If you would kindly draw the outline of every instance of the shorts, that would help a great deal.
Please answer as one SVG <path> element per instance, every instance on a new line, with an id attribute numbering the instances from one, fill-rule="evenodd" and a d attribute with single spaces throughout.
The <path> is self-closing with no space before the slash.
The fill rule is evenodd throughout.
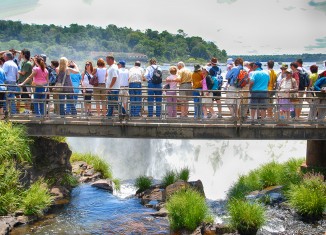
<path id="1" fill-rule="evenodd" d="M 0 94 L 0 108 L 6 107 L 5 106 L 5 101 L 6 103 L 5 98 L 5 91 L 1 91 Z"/>
<path id="2" fill-rule="evenodd" d="M 212 104 L 213 101 L 212 98 L 208 98 L 208 97 L 212 97 L 213 96 L 212 92 L 203 92 L 204 94 L 204 96 L 209 96 L 207 97 L 202 98 L 202 104 Z"/>
<path id="3" fill-rule="evenodd" d="M 267 109 L 267 107 L 269 95 L 267 91 L 256 91 L 252 92 L 251 91 L 250 108 L 255 109 Z"/>
<path id="4" fill-rule="evenodd" d="M 90 102 L 92 98 L 92 95 L 93 91 L 89 91 L 87 89 L 84 97 L 85 102 L 86 101 L 89 101 L 85 103 L 92 103 Z"/>
<path id="5" fill-rule="evenodd" d="M 220 99 L 221 95 L 221 91 L 220 90 L 212 92 L 213 94 L 213 101 L 221 100 Z"/>
<path id="6" fill-rule="evenodd" d="M 106 101 L 107 99 L 107 92 L 105 84 L 99 84 L 97 88 L 96 86 L 94 89 L 94 100 L 98 101 L 102 100 L 100 101 Z"/>
<path id="7" fill-rule="evenodd" d="M 29 99 L 31 98 L 31 94 L 30 93 L 32 92 L 32 88 L 30 87 L 22 86 L 21 88 L 21 92 L 29 92 L 29 94 L 23 93 L 18 95 L 20 95 L 20 98 L 25 99 Z"/>
<path id="8" fill-rule="evenodd" d="M 177 98 L 179 99 L 177 100 L 183 101 L 187 101 L 192 100 L 192 95 L 193 93 L 192 88 L 192 84 L 190 83 L 182 83 L 181 85 L 180 83 L 179 90 L 179 96 L 182 96 Z M 181 90 L 183 89 L 190 89 L 188 90 Z M 189 98 L 187 97 L 184 96 L 189 96 Z"/>
<path id="9" fill-rule="evenodd" d="M 129 96 L 128 87 L 121 87 L 120 89 L 119 96 L 120 94 L 120 99 L 122 103 L 127 103 L 129 98 Z"/>

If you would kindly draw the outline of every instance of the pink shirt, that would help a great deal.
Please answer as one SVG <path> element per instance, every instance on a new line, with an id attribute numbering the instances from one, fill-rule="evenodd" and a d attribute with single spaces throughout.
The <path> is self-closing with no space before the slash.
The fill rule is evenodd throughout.
<path id="1" fill-rule="evenodd" d="M 47 80 L 48 72 L 48 71 L 45 67 L 44 71 L 39 67 L 34 67 L 33 70 L 34 73 L 35 71 L 35 75 L 33 79 L 33 83 L 36 85 L 45 85 L 49 82 Z"/>
<path id="2" fill-rule="evenodd" d="M 175 81 L 178 79 L 177 75 L 171 75 L 166 78 L 166 83 L 170 85 L 170 90 L 176 90 L 177 88 L 177 84 L 179 83 Z"/>
<path id="3" fill-rule="evenodd" d="M 202 90 L 208 90 L 206 81 L 206 77 L 201 81 L 202 83 Z"/>

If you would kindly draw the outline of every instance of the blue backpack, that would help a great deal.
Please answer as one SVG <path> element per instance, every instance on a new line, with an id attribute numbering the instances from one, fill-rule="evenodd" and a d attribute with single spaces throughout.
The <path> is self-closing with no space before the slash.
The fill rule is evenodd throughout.
<path id="1" fill-rule="evenodd" d="M 220 90 L 222 86 L 223 82 L 223 77 L 221 75 L 221 69 L 219 67 L 215 66 L 214 66 L 210 69 L 209 73 L 211 76 L 214 83 L 213 88 L 212 86 L 212 90 Z"/>

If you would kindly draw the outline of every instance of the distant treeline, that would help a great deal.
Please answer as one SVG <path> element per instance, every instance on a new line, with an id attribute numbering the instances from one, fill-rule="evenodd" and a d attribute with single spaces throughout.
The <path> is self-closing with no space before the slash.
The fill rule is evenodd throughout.
<path id="1" fill-rule="evenodd" d="M 225 50 L 221 50 L 212 42 L 208 42 L 199 37 L 188 37 L 181 28 L 177 34 L 172 34 L 166 31 L 160 32 L 154 30 L 148 29 L 144 32 L 125 27 L 121 28 L 111 24 L 104 28 L 91 25 L 84 26 L 76 24 L 72 24 L 68 27 L 64 26 L 48 25 L 24 24 L 18 21 L 10 21 L 0 20 L 0 50 L 5 50 L 11 48 L 18 49 L 28 48 L 33 53 L 38 54 L 43 53 L 47 55 L 51 58 L 58 58 L 62 56 L 67 56 L 71 59 L 77 60 L 96 59 L 95 57 L 107 55 L 108 52 L 115 52 L 122 57 L 127 55 L 132 57 L 134 53 L 140 53 L 148 56 L 139 58 L 144 60 L 153 57 L 157 58 L 161 62 L 174 62 L 180 60 L 187 62 L 202 61 L 207 61 L 213 56 L 219 58 L 220 61 L 226 61 L 227 54 Z M 129 54 L 120 54 L 122 52 Z"/>
<path id="2" fill-rule="evenodd" d="M 300 58 L 301 59 L 305 62 L 321 62 L 325 60 L 326 60 L 326 54 L 308 54 L 304 53 L 306 54 L 293 54 L 273 55 L 231 55 L 228 57 L 235 58 L 240 57 L 244 59 L 244 61 L 249 61 L 253 62 L 258 61 L 266 62 L 269 60 L 273 60 L 277 62 L 291 62 L 295 61 Z"/>

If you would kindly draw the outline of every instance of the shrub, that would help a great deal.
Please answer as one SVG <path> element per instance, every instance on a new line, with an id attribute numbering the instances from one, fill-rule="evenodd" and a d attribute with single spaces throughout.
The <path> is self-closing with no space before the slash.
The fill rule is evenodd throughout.
<path id="1" fill-rule="evenodd" d="M 76 187 L 79 183 L 77 178 L 72 175 L 68 173 L 66 173 L 62 175 L 61 180 L 59 183 L 60 185 L 65 186 L 72 187 Z"/>
<path id="2" fill-rule="evenodd" d="M 116 178 L 112 180 L 114 182 L 115 186 L 115 190 L 120 191 L 121 187 L 121 183 L 120 179 Z"/>
<path id="3" fill-rule="evenodd" d="M 79 153 L 73 153 L 70 159 L 71 162 L 80 161 L 84 161 L 88 164 L 92 166 L 93 166 L 94 170 L 100 172 L 104 178 L 106 178 L 113 179 L 113 175 L 112 173 L 111 166 L 104 160 L 98 156 L 90 153 L 83 154 Z"/>
<path id="4" fill-rule="evenodd" d="M 170 223 L 171 228 L 175 230 L 184 228 L 193 231 L 197 227 L 203 222 L 211 222 L 212 218 L 209 213 L 208 206 L 206 205 L 205 198 L 196 191 L 191 189 L 182 190 L 178 191 L 171 196 L 166 205 L 166 207 L 169 213 L 168 215 Z"/>
<path id="5" fill-rule="evenodd" d="M 63 136 L 54 136 L 50 137 L 50 138 L 58 142 L 62 143 L 66 143 L 66 140 L 67 138 Z"/>
<path id="6" fill-rule="evenodd" d="M 167 171 L 163 177 L 162 182 L 163 186 L 166 187 L 171 184 L 175 183 L 177 180 L 177 173 L 173 170 L 169 170 L 171 171 Z"/>
<path id="7" fill-rule="evenodd" d="M 265 216 L 264 207 L 257 203 L 248 202 L 243 200 L 234 199 L 229 202 L 227 207 L 230 217 L 230 224 L 232 228 L 237 229 L 240 234 L 256 234 L 259 228 L 261 228 L 265 222 Z"/>
<path id="8" fill-rule="evenodd" d="M 307 174 L 304 178 L 302 184 L 298 185 L 291 185 L 289 191 L 287 192 L 287 196 L 289 200 L 290 205 L 301 215 L 313 219 L 317 219 L 321 217 L 323 212 L 326 208 L 326 184 L 322 176 L 315 174 Z"/>
<path id="9" fill-rule="evenodd" d="M 177 175 L 177 179 L 180 179 L 187 182 L 189 179 L 190 173 L 190 169 L 188 167 L 184 167 L 186 168 L 183 168 L 179 171 Z"/>
<path id="10" fill-rule="evenodd" d="M 147 190 L 145 189 L 149 189 L 152 183 L 152 180 L 148 177 L 144 175 L 145 176 L 140 176 L 135 180 L 135 184 L 134 184 L 136 188 L 138 188 L 139 192 L 140 190 L 141 192 Z"/>
<path id="11" fill-rule="evenodd" d="M 4 122 L 0 122 L 0 150 L 1 148 L 0 155 L 0 162 L 10 159 L 15 158 L 20 162 L 31 162 L 31 154 L 29 146 L 31 140 L 27 137 L 26 132 L 26 128 L 21 125 L 15 125 L 15 126 L 11 123 Z"/>
<path id="12" fill-rule="evenodd" d="M 32 184 L 30 188 L 23 193 L 22 203 L 22 207 L 25 215 L 42 215 L 44 210 L 45 209 L 50 206 L 52 201 L 52 197 L 49 192 L 46 185 L 43 180 L 39 180 Z"/>
<path id="13" fill-rule="evenodd" d="M 282 168 L 281 164 L 275 162 L 271 162 L 271 163 L 264 164 L 259 170 L 259 177 L 263 188 L 271 186 L 274 186 L 279 184 L 281 180 Z"/>
<path id="14" fill-rule="evenodd" d="M 280 178 L 280 184 L 283 185 L 285 190 L 287 190 L 290 186 L 292 184 L 299 184 L 302 180 L 302 174 L 300 170 L 300 167 L 304 161 L 304 159 L 295 159 L 293 158 L 282 164 L 282 172 Z"/>

